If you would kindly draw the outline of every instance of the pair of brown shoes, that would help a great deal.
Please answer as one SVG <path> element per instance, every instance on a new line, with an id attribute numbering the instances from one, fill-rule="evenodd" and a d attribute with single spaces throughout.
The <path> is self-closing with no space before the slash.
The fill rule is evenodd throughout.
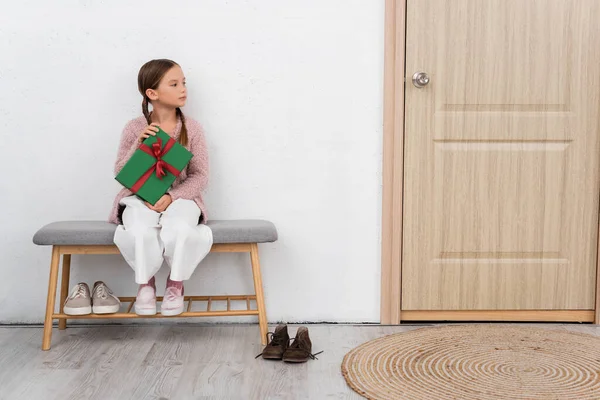
<path id="1" fill-rule="evenodd" d="M 302 363 L 306 362 L 310 359 L 317 359 L 316 355 L 323 353 L 321 352 L 312 355 L 312 343 L 309 337 L 308 328 L 302 326 L 298 328 L 295 339 L 290 339 L 286 325 L 278 325 L 274 332 L 267 332 L 267 340 L 271 334 L 270 340 L 262 353 L 256 356 L 255 358 L 262 356 L 264 359 L 279 360 L 292 363 Z M 293 340 L 291 345 L 288 343 Z"/>

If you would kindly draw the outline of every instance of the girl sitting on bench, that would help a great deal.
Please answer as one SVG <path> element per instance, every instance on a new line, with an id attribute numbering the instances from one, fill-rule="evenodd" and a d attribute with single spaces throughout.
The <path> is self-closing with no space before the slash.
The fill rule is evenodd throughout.
<path id="1" fill-rule="evenodd" d="M 127 123 L 122 134 L 115 167 L 115 175 L 119 172 L 145 138 L 156 134 L 159 127 L 193 153 L 193 157 L 166 194 L 153 206 L 134 195 L 130 190 L 123 188 L 116 197 L 109 220 L 119 225 L 115 233 L 114 242 L 127 262 L 135 272 L 136 283 L 140 284 L 135 303 L 135 312 L 140 315 L 156 315 L 156 291 L 154 275 L 158 272 L 164 260 L 170 268 L 170 275 L 167 280 L 165 293 L 161 308 L 161 314 L 169 316 L 182 314 L 184 307 L 184 295 L 183 281 L 189 279 L 197 266 L 210 251 L 213 242 L 211 229 L 206 225 L 206 212 L 202 194 L 208 183 L 208 155 L 202 128 L 199 123 L 183 114 L 181 110 L 187 99 L 186 81 L 182 69 L 172 60 L 158 59 L 147 62 L 141 68 L 138 75 L 138 89 L 143 97 L 142 104 L 143 115 Z M 152 104 L 152 112 L 147 108 Z"/>

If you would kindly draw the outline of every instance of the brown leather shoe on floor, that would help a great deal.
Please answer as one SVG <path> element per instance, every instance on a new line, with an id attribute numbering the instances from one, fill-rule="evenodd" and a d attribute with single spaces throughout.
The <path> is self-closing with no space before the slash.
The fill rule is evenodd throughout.
<path id="1" fill-rule="evenodd" d="M 283 354 L 283 361 L 293 363 L 303 363 L 311 359 L 315 360 L 317 355 L 323 353 L 321 352 L 314 354 L 311 353 L 312 349 L 312 343 L 309 337 L 308 328 L 301 326 L 303 327 L 299 327 L 293 342 Z"/>
<path id="2" fill-rule="evenodd" d="M 255 358 L 262 356 L 264 359 L 281 360 L 288 346 L 290 340 L 287 328 L 287 325 L 278 325 L 274 332 L 267 332 L 267 340 L 269 335 L 271 335 L 271 339 L 266 346 L 261 354 L 257 355 Z"/>

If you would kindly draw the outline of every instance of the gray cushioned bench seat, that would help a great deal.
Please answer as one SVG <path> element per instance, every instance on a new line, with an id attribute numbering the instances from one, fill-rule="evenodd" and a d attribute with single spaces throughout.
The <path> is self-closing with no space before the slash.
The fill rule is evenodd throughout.
<path id="1" fill-rule="evenodd" d="M 38 245 L 112 245 L 115 230 L 117 225 L 102 221 L 61 221 L 48 224 L 36 232 L 33 238 L 33 242 Z M 263 220 L 212 220 L 207 223 L 213 233 L 213 240 L 214 244 L 237 243 L 256 243 L 275 242 L 278 237 L 277 231 L 273 223 Z"/>

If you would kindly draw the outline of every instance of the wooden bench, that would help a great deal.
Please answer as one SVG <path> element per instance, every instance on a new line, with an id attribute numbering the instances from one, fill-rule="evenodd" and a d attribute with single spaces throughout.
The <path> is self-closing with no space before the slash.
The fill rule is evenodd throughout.
<path id="1" fill-rule="evenodd" d="M 126 311 L 113 314 L 94 314 L 79 316 L 70 316 L 63 313 L 63 306 L 69 291 L 69 286 L 71 254 L 120 254 L 113 241 L 116 225 L 102 221 L 63 221 L 49 224 L 37 231 L 33 238 L 34 244 L 52 246 L 52 252 L 42 346 L 42 350 L 50 350 L 53 320 L 57 318 L 59 330 L 64 330 L 68 319 L 112 319 L 135 318 L 174 318 L 163 316 L 159 313 L 152 316 L 140 316 L 131 311 L 136 297 L 119 297 L 124 304 L 129 303 Z M 200 296 L 185 296 L 188 309 L 176 317 L 230 316 L 257 315 L 260 329 L 261 343 L 266 345 L 267 323 L 258 251 L 258 243 L 273 242 L 277 240 L 277 230 L 271 222 L 262 220 L 214 220 L 207 223 L 213 233 L 213 245 L 210 252 L 246 252 L 250 254 L 255 293 L 246 295 Z M 62 271 L 59 313 L 55 312 L 55 304 L 58 285 L 59 266 L 62 255 Z M 207 301 L 206 311 L 192 311 L 193 301 Z M 211 310 L 211 304 L 216 301 L 227 301 L 227 310 Z M 231 302 L 244 302 L 247 307 L 243 310 L 231 309 Z M 251 307 L 251 300 L 256 300 L 256 309 Z M 161 302 L 162 297 L 156 299 Z"/>

